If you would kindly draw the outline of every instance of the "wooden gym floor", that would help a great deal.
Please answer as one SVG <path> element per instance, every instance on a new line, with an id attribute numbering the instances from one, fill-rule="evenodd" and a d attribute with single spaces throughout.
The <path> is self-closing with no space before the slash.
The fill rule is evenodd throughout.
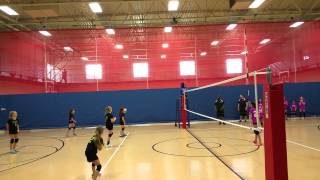
<path id="1" fill-rule="evenodd" d="M 115 127 L 115 135 L 112 140 L 113 147 L 100 151 L 99 156 L 103 166 L 101 179 L 124 180 L 172 180 L 176 179 L 195 180 L 206 180 L 213 179 L 217 180 L 250 179 L 264 179 L 264 148 L 253 145 L 252 141 L 254 136 L 250 131 L 228 125 L 220 126 L 216 123 L 203 123 L 193 125 L 189 132 L 169 125 L 131 126 L 126 129 L 131 133 L 127 138 L 118 138 L 119 128 Z M 52 129 L 48 130 L 23 131 L 20 135 L 19 154 L 8 154 L 8 138 L 5 134 L 0 135 L 0 180 L 89 180 L 91 175 L 91 165 L 85 161 L 84 151 L 87 143 L 95 129 L 77 129 L 78 136 L 65 138 L 66 129 Z M 289 180 L 320 180 L 320 130 L 315 126 L 320 123 L 320 119 L 311 119 L 301 120 L 297 119 L 287 121 L 287 139 L 289 175 Z"/>

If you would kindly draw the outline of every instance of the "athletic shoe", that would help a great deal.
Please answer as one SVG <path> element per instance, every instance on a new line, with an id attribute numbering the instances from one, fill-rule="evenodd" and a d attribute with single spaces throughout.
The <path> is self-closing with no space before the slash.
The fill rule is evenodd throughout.
<path id="1" fill-rule="evenodd" d="M 111 148 L 113 146 L 110 144 L 105 146 L 107 147 L 105 148 Z"/>
<path id="2" fill-rule="evenodd" d="M 128 134 L 123 134 L 118 137 L 126 137 L 127 135 Z"/>

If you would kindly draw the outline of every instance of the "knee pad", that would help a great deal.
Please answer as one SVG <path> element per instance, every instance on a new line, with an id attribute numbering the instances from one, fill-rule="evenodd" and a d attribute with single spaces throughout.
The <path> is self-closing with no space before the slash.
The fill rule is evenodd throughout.
<path id="1" fill-rule="evenodd" d="M 92 163 L 92 167 L 95 167 L 95 165 L 96 164 Z"/>
<path id="2" fill-rule="evenodd" d="M 17 138 L 13 141 L 16 143 L 18 143 L 19 142 L 19 138 Z"/>
<path id="3" fill-rule="evenodd" d="M 13 144 L 15 140 L 16 139 L 10 139 L 10 144 Z"/>
<path id="4" fill-rule="evenodd" d="M 99 163 L 99 165 L 97 165 L 97 169 L 95 169 L 99 172 L 100 172 L 102 167 Z"/>
<path id="5" fill-rule="evenodd" d="M 112 137 L 113 133 L 112 133 L 108 135 L 110 136 L 108 137 Z"/>

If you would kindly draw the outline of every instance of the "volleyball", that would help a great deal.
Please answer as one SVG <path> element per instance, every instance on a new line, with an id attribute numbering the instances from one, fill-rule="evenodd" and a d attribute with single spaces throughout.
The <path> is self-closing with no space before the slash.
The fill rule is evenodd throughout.
<path id="1" fill-rule="evenodd" d="M 113 122 L 111 123 L 115 123 L 116 119 L 116 117 L 115 117 L 114 118 L 113 117 L 111 121 Z"/>

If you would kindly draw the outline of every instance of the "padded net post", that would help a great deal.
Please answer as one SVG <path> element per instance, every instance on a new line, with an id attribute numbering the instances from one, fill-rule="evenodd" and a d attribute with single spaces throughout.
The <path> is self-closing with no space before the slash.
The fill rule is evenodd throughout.
<path id="1" fill-rule="evenodd" d="M 283 84 L 276 85 L 266 85 L 265 96 L 265 115 L 266 113 L 265 120 L 264 134 L 265 152 L 265 180 L 287 180 L 288 178 L 287 158 L 286 139 L 285 124 L 284 105 L 283 96 L 284 98 L 283 88 Z"/>

